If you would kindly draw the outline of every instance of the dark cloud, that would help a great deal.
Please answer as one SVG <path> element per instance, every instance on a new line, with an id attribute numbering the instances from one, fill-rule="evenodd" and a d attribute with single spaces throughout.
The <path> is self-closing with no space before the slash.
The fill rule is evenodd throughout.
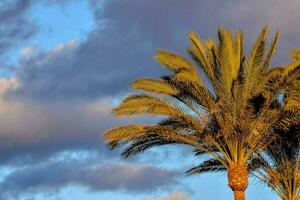
<path id="1" fill-rule="evenodd" d="M 100 136 L 100 132 L 114 125 L 116 121 L 112 119 L 109 115 L 112 105 L 106 100 L 99 101 L 86 104 L 74 104 L 70 105 L 66 104 L 44 105 L 33 104 L 29 102 L 12 101 L 8 102 L 4 101 L 0 102 L 0 108 L 1 112 L 0 117 L 0 164 L 4 165 L 8 164 L 30 162 L 47 159 L 57 153 L 67 150 L 85 150 L 96 151 L 103 155 L 109 155 L 104 146 Z"/>
<path id="2" fill-rule="evenodd" d="M 27 13 L 31 6 L 31 0 L 18 0 L 10 1 L 6 0 L 1 2 L 0 7 L 0 55 L 6 53 L 10 48 L 14 47 L 21 42 L 26 40 L 34 35 L 39 28 L 31 21 L 27 17 Z"/>
<path id="3" fill-rule="evenodd" d="M 47 52 L 37 52 L 37 55 L 28 58 L 25 63 L 22 59 L 17 71 L 17 78 L 20 82 L 20 88 L 13 93 L 19 97 L 45 101 L 94 99 L 104 96 L 116 95 L 127 90 L 131 80 L 144 76 L 154 76 L 161 75 L 162 71 L 152 59 L 156 49 L 161 47 L 185 54 L 185 49 L 187 45 L 186 34 L 193 29 L 203 37 L 215 37 L 218 26 L 223 25 L 238 30 L 245 29 L 247 48 L 264 25 L 270 24 L 273 32 L 278 28 L 282 29 L 283 35 L 282 39 L 284 43 L 280 45 L 280 55 L 275 60 L 277 64 L 287 61 L 288 49 L 300 45 L 297 34 L 299 32 L 296 9 L 299 5 L 299 1 L 292 1 L 288 4 L 275 0 L 267 0 L 262 2 L 257 0 L 249 2 L 232 0 L 228 1 L 208 0 L 198 1 L 194 0 L 187 2 L 183 0 L 167 0 L 163 1 L 157 0 L 150 1 L 130 0 L 119 1 L 115 0 L 109 1 L 91 1 L 96 23 L 94 30 L 87 35 L 87 39 L 71 48 L 62 49 L 59 53 L 51 51 Z M 285 11 L 293 14 L 281 16 Z"/>
<path id="4" fill-rule="evenodd" d="M 112 157 L 118 153 L 114 151 L 109 153 L 105 146 L 99 134 L 117 124 L 128 123 L 129 119 L 116 119 L 110 114 L 113 107 L 113 98 L 104 98 L 93 101 L 85 102 L 56 102 L 45 104 L 29 101 L 25 101 L 17 99 L 8 99 L 3 96 L 7 89 L 18 87 L 15 80 L 0 80 L 0 165 L 23 165 L 27 163 L 31 163 L 40 162 L 64 151 L 73 150 L 83 150 L 96 152 L 104 159 Z M 137 119 L 141 122 L 145 122 L 147 119 Z"/>
<path id="5" fill-rule="evenodd" d="M 5 0 L 1 2 L 0 9 L 0 20 L 3 21 L 12 20 L 17 16 L 24 13 L 26 10 L 30 5 L 30 0 L 23 0 L 11 1 Z"/>
<path id="6" fill-rule="evenodd" d="M 20 98 L 24 98 L 47 102 L 60 101 L 92 100 L 106 96 L 115 95 L 127 89 L 131 80 L 144 74 L 152 74 L 157 70 L 153 70 L 154 63 L 151 56 L 153 52 L 149 51 L 150 45 L 147 40 L 134 36 L 136 33 L 132 30 L 124 36 L 118 34 L 118 32 L 114 29 L 107 28 L 104 32 L 95 31 L 91 33 L 86 42 L 76 45 L 64 45 L 61 49 L 48 52 L 37 52 L 35 56 L 26 58 L 28 60 L 21 62 L 17 72 L 17 77 L 20 82 L 20 87 L 12 93 Z"/>
<path id="7" fill-rule="evenodd" d="M 14 171 L 6 177 L 0 185 L 2 198 L 9 199 L 10 196 L 15 198 L 19 195 L 29 193 L 33 194 L 36 192 L 50 193 L 54 191 L 58 191 L 62 188 L 68 185 L 78 185 L 83 186 L 93 192 L 102 191 L 116 191 L 139 192 L 153 192 L 159 188 L 171 186 L 177 183 L 176 179 L 179 173 L 173 170 L 158 168 L 150 165 L 142 164 L 116 163 L 106 163 L 98 164 L 93 161 L 63 160 L 65 161 L 52 161 L 32 166 L 30 166 Z"/>

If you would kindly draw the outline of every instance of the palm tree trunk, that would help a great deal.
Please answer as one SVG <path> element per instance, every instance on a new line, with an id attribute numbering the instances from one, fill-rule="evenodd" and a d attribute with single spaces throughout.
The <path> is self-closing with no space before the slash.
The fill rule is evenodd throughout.
<path id="1" fill-rule="evenodd" d="M 246 166 L 233 166 L 228 169 L 228 181 L 229 185 L 234 193 L 234 196 L 235 200 L 245 200 L 245 191 L 248 185 L 248 171 Z"/>
<path id="2" fill-rule="evenodd" d="M 237 200 L 245 200 L 245 191 L 234 191 L 234 199 Z"/>

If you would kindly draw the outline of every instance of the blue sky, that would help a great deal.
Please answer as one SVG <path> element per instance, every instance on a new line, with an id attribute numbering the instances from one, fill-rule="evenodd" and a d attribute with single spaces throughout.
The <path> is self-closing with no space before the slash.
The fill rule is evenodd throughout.
<path id="1" fill-rule="evenodd" d="M 157 77 L 166 72 L 152 59 L 157 48 L 164 48 L 184 54 L 188 42 L 186 36 L 189 31 L 194 30 L 203 38 L 216 37 L 217 28 L 221 25 L 237 30 L 244 29 L 246 37 L 246 48 L 254 41 L 256 36 L 264 25 L 269 24 L 272 33 L 281 29 L 281 39 L 277 55 L 272 64 L 281 64 L 287 61 L 289 49 L 300 47 L 298 36 L 300 32 L 299 9 L 300 4 L 298 0 L 289 0 L 285 2 L 277 0 L 231 0 L 227 1 L 219 0 L 164 0 L 114 0 L 92 1 L 50 0 L 38 1 L 16 0 L 3 2 L 0 6 L 0 51 L 1 64 L 0 73 L 0 200 L 61 200 L 93 199 L 114 200 L 188 200 L 232 199 L 232 192 L 227 185 L 226 174 L 208 174 L 190 177 L 184 176 L 184 171 L 201 160 L 193 157 L 192 149 L 180 146 L 170 146 L 151 150 L 127 160 L 120 159 L 119 151 L 108 151 L 99 136 L 101 132 L 116 125 L 123 124 L 135 121 L 150 123 L 154 119 L 116 119 L 111 114 L 111 109 L 130 92 L 128 88 L 131 80 L 146 76 Z M 279 198 L 256 179 L 251 179 L 251 183 L 247 191 L 247 199 L 258 199 L 271 200 Z"/>
<path id="2" fill-rule="evenodd" d="M 93 19 L 93 15 L 89 7 L 88 1 L 77 1 L 73 3 L 66 2 L 56 3 L 43 3 L 42 1 L 34 4 L 28 11 L 27 16 L 29 20 L 33 21 L 39 29 L 37 33 L 28 40 L 21 43 L 15 48 L 10 50 L 9 54 L 11 62 L 17 62 L 19 54 L 22 49 L 32 45 L 37 45 L 40 49 L 48 50 L 60 44 L 70 40 L 76 40 L 81 41 L 85 39 L 88 32 L 92 30 L 95 25 L 95 23 Z"/>

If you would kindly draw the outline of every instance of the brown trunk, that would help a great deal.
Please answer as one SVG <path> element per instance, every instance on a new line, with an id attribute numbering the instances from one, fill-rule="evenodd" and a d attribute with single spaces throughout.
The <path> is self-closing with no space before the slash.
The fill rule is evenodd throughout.
<path id="1" fill-rule="evenodd" d="M 228 169 L 228 179 L 229 185 L 234 193 L 235 200 L 245 200 L 245 191 L 248 185 L 248 171 L 246 166 L 233 166 Z"/>
<path id="2" fill-rule="evenodd" d="M 234 196 L 235 200 L 245 200 L 245 191 L 234 191 Z"/>

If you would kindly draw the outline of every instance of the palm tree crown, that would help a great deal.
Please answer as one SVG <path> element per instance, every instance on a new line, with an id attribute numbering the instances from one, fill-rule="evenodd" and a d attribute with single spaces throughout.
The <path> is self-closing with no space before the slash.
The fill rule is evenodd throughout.
<path id="1" fill-rule="evenodd" d="M 253 163 L 257 167 L 254 171 L 253 174 L 262 180 L 280 196 L 282 200 L 300 200 L 300 69 L 293 76 L 293 80 L 289 86 L 283 91 L 284 97 L 279 104 L 284 110 L 282 117 L 289 122 L 282 126 L 274 126 L 272 130 L 274 138 L 269 144 L 265 150 Z M 300 60 L 300 50 L 293 50 L 291 56 L 296 60 Z"/>
<path id="2" fill-rule="evenodd" d="M 270 128 L 276 124 L 281 127 L 293 122 L 293 118 L 283 117 L 283 110 L 275 104 L 283 88 L 294 84 L 293 75 L 295 71 L 299 70 L 300 61 L 296 60 L 284 67 L 268 69 L 270 61 L 275 52 L 279 35 L 277 32 L 268 48 L 267 41 L 267 28 L 266 26 L 258 37 L 249 54 L 245 57 L 243 43 L 243 33 L 239 32 L 235 35 L 230 31 L 221 27 L 218 32 L 218 43 L 212 39 L 203 41 L 194 33 L 189 34 L 190 43 L 188 50 L 195 62 L 203 72 L 203 74 L 199 74 L 195 64 L 181 56 L 164 50 L 158 50 L 155 58 L 165 67 L 173 72 L 171 75 L 164 76 L 158 80 L 147 78 L 137 80 L 132 83 L 132 88 L 143 91 L 145 93 L 129 96 L 113 111 L 116 116 L 127 116 L 142 115 L 165 116 L 165 119 L 154 125 L 135 124 L 113 128 L 104 133 L 103 137 L 107 141 L 110 148 L 116 148 L 123 144 L 127 146 L 121 155 L 125 157 L 139 153 L 154 146 L 169 144 L 183 144 L 192 146 L 198 154 L 210 154 L 213 159 L 206 160 L 202 164 L 220 165 L 228 171 L 229 184 L 235 194 L 235 199 L 244 199 L 244 192 L 248 184 L 248 166 L 259 153 L 269 145 Z M 284 95 L 289 95 L 290 102 L 286 102 L 286 107 L 292 112 L 295 108 L 293 99 L 295 95 L 291 92 Z"/>

